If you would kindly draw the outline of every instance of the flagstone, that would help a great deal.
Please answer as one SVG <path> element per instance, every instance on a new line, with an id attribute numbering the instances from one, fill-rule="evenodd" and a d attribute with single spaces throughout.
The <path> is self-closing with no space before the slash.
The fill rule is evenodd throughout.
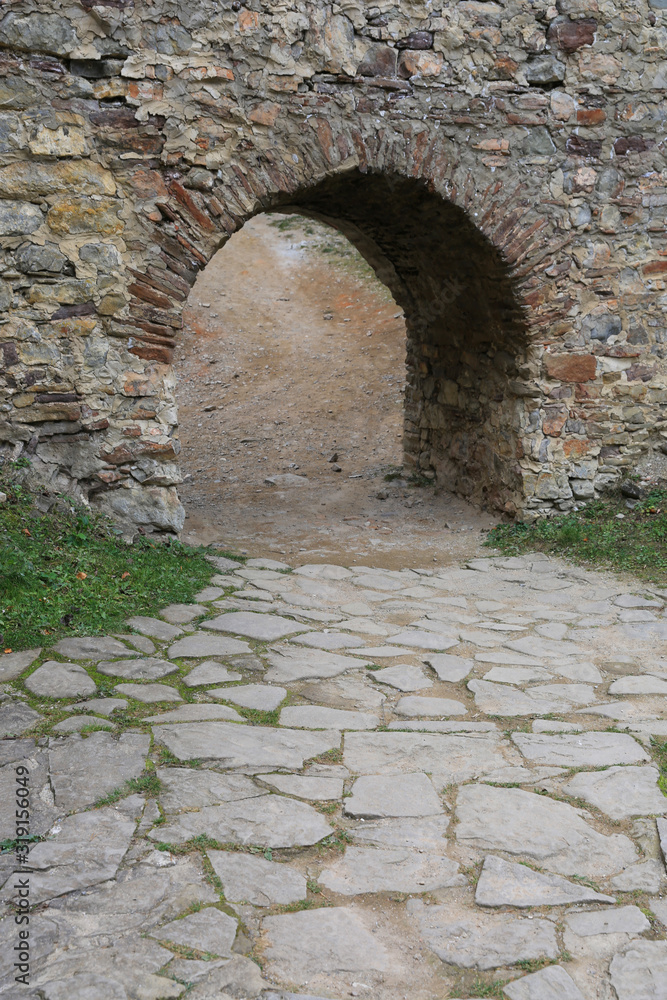
<path id="1" fill-rule="evenodd" d="M 157 680 L 178 672 L 178 666 L 168 660 L 150 657 L 145 658 L 109 661 L 103 661 L 98 664 L 97 668 L 99 672 L 111 677 L 121 677 L 132 680 Z"/>
<path id="2" fill-rule="evenodd" d="M 298 775 L 273 773 L 261 775 L 262 781 L 284 794 L 313 801 L 328 801 L 342 798 L 343 792 L 343 781 L 342 777 L 313 774 Z"/>
<path id="3" fill-rule="evenodd" d="M 181 760 L 201 759 L 219 761 L 220 765 L 228 768 L 251 767 L 268 767 L 300 768 L 309 759 L 340 745 L 340 732 L 311 732 L 299 730 L 252 727 L 221 721 L 217 722 L 185 723 L 161 726 L 156 738 Z"/>
<path id="4" fill-rule="evenodd" d="M 127 625 L 143 635 L 149 636 L 160 641 L 172 641 L 179 636 L 183 634 L 183 630 L 177 626 L 157 618 L 146 616 L 134 616 L 126 620 Z"/>
<path id="5" fill-rule="evenodd" d="M 114 691 L 124 696 L 133 698 L 143 703 L 174 702 L 181 702 L 182 699 L 176 688 L 168 685 L 158 684 L 123 683 L 114 686 Z"/>
<path id="6" fill-rule="evenodd" d="M 270 667 L 266 674 L 266 680 L 271 682 L 288 683 L 298 680 L 316 678 L 330 678 L 349 670 L 369 665 L 369 661 L 352 659 L 346 656 L 328 651 L 283 648 L 270 650 L 267 656 Z"/>
<path id="7" fill-rule="evenodd" d="M 244 707 L 260 711 L 273 711 L 280 705 L 287 695 L 287 691 L 284 687 L 259 684 L 249 684 L 211 690 L 206 693 L 210 696 L 226 700 Z"/>
<path id="8" fill-rule="evenodd" d="M 388 685 L 402 691 L 409 691 L 422 690 L 433 686 L 433 682 L 429 679 L 421 668 L 407 664 L 398 664 L 393 666 L 372 672 L 371 676 L 374 681 Z"/>
<path id="9" fill-rule="evenodd" d="M 59 662 L 50 660 L 38 667 L 25 681 L 25 685 L 32 693 L 41 697 L 56 698 L 69 698 L 78 696 L 95 694 L 97 690 L 96 684 L 84 669 L 77 664 Z"/>
<path id="10" fill-rule="evenodd" d="M 447 653 L 437 654 L 431 654 L 423 656 L 425 662 L 435 671 L 441 681 L 456 683 L 462 680 L 470 673 L 474 666 L 474 660 Z"/>
<path id="11" fill-rule="evenodd" d="M 227 613 L 203 622 L 202 626 L 208 629 L 229 633 L 263 641 L 270 641 L 279 639 L 295 633 L 310 631 L 312 627 L 278 615 L 240 611 Z"/>
<path id="12" fill-rule="evenodd" d="M 360 730 L 373 730 L 379 725 L 379 717 L 373 714 L 350 711 L 315 705 L 287 706 L 280 711 L 280 725 L 285 726 L 292 726 L 297 728 L 320 729 Z"/>
<path id="13" fill-rule="evenodd" d="M 239 722 L 244 722 L 243 717 L 230 707 L 224 705 L 205 703 L 190 703 L 183 705 L 177 709 L 144 718 L 143 721 L 155 724 L 166 724 L 172 722 L 191 722 L 221 719 Z"/>
<path id="14" fill-rule="evenodd" d="M 242 674 L 236 671 L 230 670 L 225 666 L 213 660 L 207 660 L 192 669 L 183 679 L 183 683 L 188 687 L 192 687 L 206 685 L 228 683 L 242 679 Z"/>
<path id="15" fill-rule="evenodd" d="M 222 957 L 230 957 L 237 929 L 237 921 L 227 914 L 213 907 L 207 907 L 181 919 L 175 920 L 153 931 L 153 936 L 162 941 L 166 941 L 193 949 Z"/>
<path id="16" fill-rule="evenodd" d="M 248 644 L 239 640 L 221 636 L 210 635 L 203 633 L 194 633 L 180 639 L 169 648 L 168 655 L 173 658 L 179 657 L 190 658 L 209 657 L 248 653 L 252 653 L 252 650 Z"/>
<path id="17" fill-rule="evenodd" d="M 127 648 L 123 643 L 112 637 L 83 637 L 65 638 L 56 643 L 53 648 L 56 653 L 69 658 L 98 661 L 113 657 L 134 656 L 134 651 Z"/>
<path id="18" fill-rule="evenodd" d="M 512 906 L 520 908 L 539 906 L 557 906 L 588 902 L 615 903 L 614 897 L 602 894 L 583 884 L 575 884 L 560 876 L 536 871 L 523 864 L 512 862 L 493 855 L 487 855 L 476 887 L 475 901 L 478 905 L 489 907 Z"/>
<path id="19" fill-rule="evenodd" d="M 619 820 L 634 816 L 645 816 L 655 814 L 661 814 L 667 810 L 667 799 L 659 789 L 658 784 L 660 773 L 657 768 L 650 766 L 613 766 L 601 771 L 583 772 L 575 775 L 563 788 L 564 793 L 576 798 L 582 798 L 596 807 L 615 820 Z"/>
<path id="20" fill-rule="evenodd" d="M 434 718 L 456 715 L 467 715 L 467 708 L 463 703 L 450 699 L 437 697 L 403 696 L 394 707 L 395 714 L 411 718 L 420 717 L 429 717 Z"/>
<path id="21" fill-rule="evenodd" d="M 15 679 L 37 659 L 42 651 L 40 647 L 17 652 L 4 653 L 0 650 L 0 683 L 4 683 Z"/>
<path id="22" fill-rule="evenodd" d="M 361 776 L 354 782 L 351 795 L 344 800 L 344 810 L 347 815 L 367 819 L 375 819 L 391 817 L 412 817 L 436 815 L 443 812 L 443 806 L 428 776 L 423 773 L 413 773 L 388 776 L 376 775 Z"/>
<path id="23" fill-rule="evenodd" d="M 595 767 L 620 764 L 632 764 L 649 761 L 650 757 L 637 741 L 627 734 L 599 732 L 587 732 L 574 734 L 558 734 L 512 733 L 512 740 L 518 747 L 524 756 L 535 763 L 571 767 Z"/>
<path id="24" fill-rule="evenodd" d="M 526 962 L 557 958 L 559 952 L 555 923 L 547 919 L 518 917 L 508 914 L 498 915 L 469 910 L 451 905 L 425 906 L 420 900 L 412 899 L 409 905 L 410 916 L 415 920 L 428 947 L 447 965 L 485 970 Z"/>
<path id="25" fill-rule="evenodd" d="M 465 878 L 459 873 L 459 865 L 450 858 L 421 853 L 408 848 L 394 850 L 349 846 L 342 857 L 318 876 L 319 883 L 332 891 L 346 895 L 357 895 L 367 893 L 390 892 L 421 893 L 435 891 L 442 888 L 467 884 Z"/>
<path id="26" fill-rule="evenodd" d="M 561 966 L 551 965 L 536 972 L 515 980 L 502 987 L 504 994 L 511 1000 L 586 1000 L 572 979 Z"/>
<path id="27" fill-rule="evenodd" d="M 221 881 L 226 900 L 233 902 L 247 902 L 258 906 L 285 905 L 307 898 L 306 878 L 299 872 L 288 864 L 274 862 L 261 857 L 238 852 L 210 850 L 208 855 L 215 872 Z"/>
<path id="28" fill-rule="evenodd" d="M 487 785 L 465 785 L 458 791 L 456 839 L 461 846 L 484 851 L 498 851 L 532 860 L 546 870 L 557 874 L 568 875 L 585 873 L 590 879 L 616 874 L 638 859 L 636 848 L 626 835 L 618 834 L 607 836 L 599 833 L 583 819 L 579 811 L 569 805 L 538 794 L 514 788 L 498 788 Z"/>

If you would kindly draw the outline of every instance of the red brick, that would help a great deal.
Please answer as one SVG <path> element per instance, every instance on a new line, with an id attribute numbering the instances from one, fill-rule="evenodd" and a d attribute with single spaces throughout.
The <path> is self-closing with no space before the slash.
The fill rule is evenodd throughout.
<path id="1" fill-rule="evenodd" d="M 545 367 L 549 377 L 568 382 L 584 382 L 595 378 L 596 370 L 596 358 L 592 355 L 568 355 L 563 354 L 559 355 L 547 355 L 544 359 Z"/>

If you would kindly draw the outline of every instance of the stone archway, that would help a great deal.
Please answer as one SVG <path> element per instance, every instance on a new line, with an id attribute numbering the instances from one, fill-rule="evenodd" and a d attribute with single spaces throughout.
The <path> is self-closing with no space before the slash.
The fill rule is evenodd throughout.
<path id="1" fill-rule="evenodd" d="M 218 3 L 191 10 L 173 0 L 159 0 L 146 12 L 120 0 L 70 2 L 58 13 L 19 2 L 1 21 L 2 99 L 12 137 L 0 150 L 0 234 L 4 255 L 0 439 L 4 454 L 30 456 L 33 477 L 55 489 L 74 490 L 151 531 L 179 528 L 177 437 L 170 362 L 183 304 L 197 272 L 234 231 L 257 212 L 294 203 L 337 223 L 394 284 L 410 318 L 411 380 L 405 453 L 421 468 L 433 468 L 458 490 L 508 510 L 547 513 L 596 494 L 662 442 L 661 410 L 665 392 L 660 300 L 664 271 L 664 159 L 658 130 L 660 75 L 645 69 L 642 111 L 634 108 L 635 79 L 624 39 L 649 36 L 661 14 L 637 14 L 634 5 L 602 26 L 568 2 L 557 16 L 537 8 L 507 16 L 507 38 L 491 5 L 445 3 L 439 17 L 398 5 L 392 19 L 318 6 L 271 11 Z"/>

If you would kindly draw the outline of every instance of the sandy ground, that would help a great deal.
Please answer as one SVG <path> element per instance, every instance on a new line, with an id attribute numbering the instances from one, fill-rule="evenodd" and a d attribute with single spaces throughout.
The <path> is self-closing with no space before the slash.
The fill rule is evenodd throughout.
<path id="1" fill-rule="evenodd" d="M 400 477 L 387 482 L 384 476 L 400 473 L 402 457 L 402 415 L 405 372 L 405 324 L 399 307 L 348 243 L 335 231 L 299 217 L 265 215 L 252 220 L 217 255 L 196 283 L 186 310 L 183 347 L 177 358 L 182 470 L 187 479 L 179 491 L 187 513 L 183 541 L 216 544 L 250 554 L 357 563 L 372 555 L 374 564 L 388 568 L 430 562 L 445 563 L 475 554 L 494 518 L 433 485 L 417 486 Z M 267 479 L 286 475 L 294 478 L 270 483 Z"/>

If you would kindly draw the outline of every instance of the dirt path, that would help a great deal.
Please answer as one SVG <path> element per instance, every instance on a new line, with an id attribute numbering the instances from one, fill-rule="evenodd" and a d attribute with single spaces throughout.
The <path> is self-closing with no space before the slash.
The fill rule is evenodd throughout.
<path id="1" fill-rule="evenodd" d="M 177 363 L 182 467 L 187 477 L 180 491 L 188 515 L 183 538 L 189 542 L 219 542 L 248 553 L 358 561 L 372 554 L 376 565 L 399 566 L 417 551 L 430 551 L 438 563 L 471 555 L 494 519 L 446 493 L 383 477 L 400 472 L 404 378 L 405 328 L 400 308 L 348 243 L 331 229 L 298 217 L 262 216 L 251 221 L 216 257 L 195 285 L 186 314 L 183 348 Z"/>

